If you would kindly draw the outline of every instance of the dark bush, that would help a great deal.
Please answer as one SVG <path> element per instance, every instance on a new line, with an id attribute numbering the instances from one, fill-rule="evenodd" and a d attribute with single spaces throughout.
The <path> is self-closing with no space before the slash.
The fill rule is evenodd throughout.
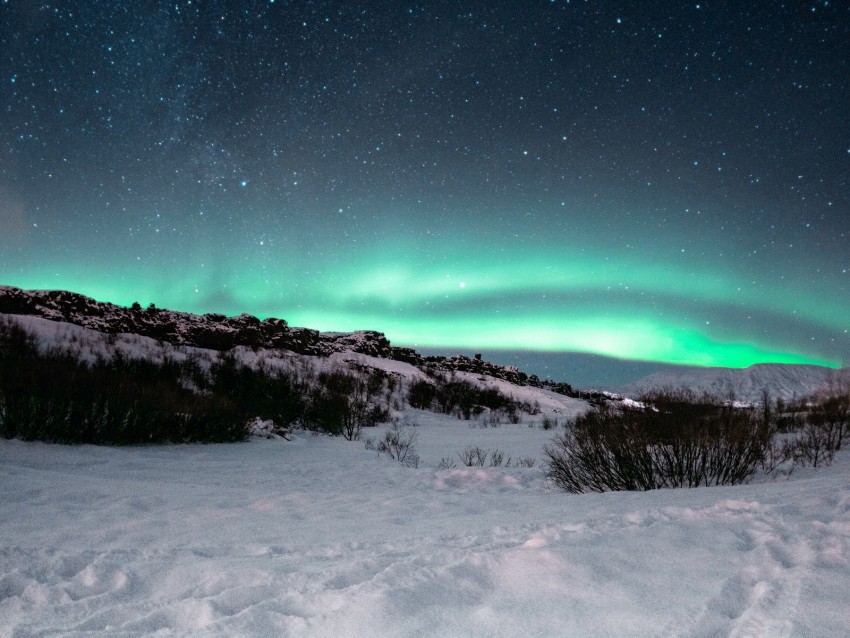
<path id="1" fill-rule="evenodd" d="M 435 384 L 424 380 L 420 380 L 412 383 L 409 387 L 407 401 L 413 408 L 425 410 L 430 410 L 436 396 L 436 389 Z"/>
<path id="2" fill-rule="evenodd" d="M 570 492 L 621 490 L 647 490 L 668 487 L 689 487 L 738 484 L 746 482 L 762 464 L 770 452 L 773 436 L 773 429 L 764 411 L 734 407 L 730 402 L 721 402 L 708 397 L 697 398 L 687 393 L 666 393 L 647 398 L 645 408 L 617 408 L 602 406 L 588 412 L 568 424 L 564 433 L 545 448 L 547 459 L 547 476 L 558 486 Z"/>
<path id="3" fill-rule="evenodd" d="M 263 367 L 251 368 L 238 361 L 232 351 L 220 355 L 210 368 L 210 392 L 227 400 L 249 419 L 255 417 L 267 420 L 272 420 L 279 425 L 286 426 L 303 419 L 307 407 L 304 398 L 305 388 L 291 376 L 282 371 L 269 370 Z"/>
<path id="4" fill-rule="evenodd" d="M 788 444 L 799 464 L 817 466 L 831 464 L 836 452 L 841 449 L 850 428 L 850 388 L 845 388 L 839 393 L 832 392 L 823 396 L 811 398 L 807 403 L 808 410 L 798 430 L 797 437 L 789 440 Z"/>
<path id="5" fill-rule="evenodd" d="M 534 410 L 531 406 L 521 404 L 503 394 L 496 388 L 480 387 L 468 381 L 456 379 L 452 377 L 446 378 L 435 375 L 433 381 L 420 380 L 412 383 L 408 390 L 407 401 L 413 408 L 432 410 L 446 414 L 453 414 L 460 418 L 468 420 L 481 414 L 488 409 L 494 413 L 493 422 L 497 422 L 502 415 L 513 423 L 520 421 L 519 412 L 523 410 L 530 413 Z"/>
<path id="6" fill-rule="evenodd" d="M 808 417 L 809 423 L 821 430 L 826 441 L 826 447 L 832 450 L 837 451 L 841 449 L 850 428 L 850 393 L 844 394 L 825 396 L 815 403 Z"/>
<path id="7" fill-rule="evenodd" d="M 319 373 L 317 385 L 312 389 L 304 420 L 306 425 L 336 435 L 340 435 L 349 440 L 358 440 L 364 427 L 371 427 L 388 418 L 388 412 L 374 401 L 374 396 L 370 394 L 370 380 L 338 370 L 336 371 Z M 372 387 L 376 394 L 380 392 L 382 385 L 376 388 L 373 382 Z"/>
<path id="8" fill-rule="evenodd" d="M 67 443 L 124 444 L 170 442 L 243 440 L 247 435 L 246 420 L 235 405 L 223 397 L 197 394 L 180 385 L 180 367 L 167 360 L 161 363 L 126 359 L 117 355 L 112 359 L 86 363 L 60 348 L 41 353 L 35 345 L 35 340 L 16 324 L 4 321 L 0 326 L 0 437 Z"/>

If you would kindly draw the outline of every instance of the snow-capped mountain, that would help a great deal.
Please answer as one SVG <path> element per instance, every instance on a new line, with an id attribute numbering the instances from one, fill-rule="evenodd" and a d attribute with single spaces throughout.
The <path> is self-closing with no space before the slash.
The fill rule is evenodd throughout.
<path id="1" fill-rule="evenodd" d="M 836 370 L 816 365 L 758 364 L 743 369 L 723 368 L 694 368 L 656 373 L 620 387 L 616 391 L 627 396 L 637 396 L 655 390 L 685 388 L 699 393 L 706 392 L 719 397 L 734 396 L 738 401 L 751 402 L 761 402 L 765 389 L 773 399 L 793 400 L 817 393 L 833 384 L 850 382 L 850 369 Z"/>

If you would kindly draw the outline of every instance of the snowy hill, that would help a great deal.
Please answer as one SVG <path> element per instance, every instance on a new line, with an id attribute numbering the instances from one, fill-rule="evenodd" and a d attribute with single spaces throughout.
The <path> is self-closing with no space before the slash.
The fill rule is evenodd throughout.
<path id="1" fill-rule="evenodd" d="M 515 386 L 540 388 L 576 398 L 599 399 L 599 393 L 577 391 L 569 383 L 557 382 L 524 373 L 514 366 L 497 364 L 466 356 L 425 356 L 409 348 L 392 346 L 384 334 L 371 330 L 348 333 L 323 333 L 307 328 L 291 327 L 285 320 L 272 318 L 260 319 L 247 314 L 231 317 L 215 314 L 198 315 L 155 308 L 123 307 L 98 301 L 73 292 L 22 290 L 14 287 L 0 286 L 0 314 L 37 317 L 79 326 L 107 334 L 132 334 L 177 346 L 223 351 L 234 349 L 280 351 L 317 357 L 328 357 L 336 353 L 359 353 L 377 360 L 405 362 L 416 368 L 449 373 L 467 373 L 505 381 Z M 671 388 L 686 388 L 719 396 L 734 394 L 737 399 L 748 402 L 758 402 L 766 388 L 771 397 L 787 400 L 812 395 L 837 379 L 849 376 L 850 372 L 809 365 L 762 364 L 743 369 L 721 368 L 676 368 L 657 373 L 611 390 L 631 398 L 652 390 Z"/>
<path id="2" fill-rule="evenodd" d="M 729 487 L 572 495 L 555 488 L 546 477 L 544 448 L 554 437 L 545 422 L 563 422 L 588 409 L 588 402 L 562 393 L 568 386 L 538 384 L 518 371 L 472 358 L 427 357 L 395 351 L 376 336 L 314 334 L 311 344 L 334 344 L 330 351 L 306 353 L 267 344 L 242 343 L 224 351 L 187 342 L 213 322 L 231 340 L 263 333 L 258 319 L 209 320 L 179 313 L 141 320 L 154 332 L 161 327 L 177 342 L 115 329 L 132 309 L 101 308 L 65 295 L 47 304 L 43 294 L 5 293 L 35 311 L 0 315 L 0 320 L 21 325 L 44 353 L 59 350 L 89 362 L 137 360 L 190 368 L 202 376 L 229 358 L 250 369 L 281 371 L 301 380 L 311 394 L 322 375 L 342 371 L 365 382 L 379 380 L 374 398 L 388 406 L 388 422 L 364 429 L 360 442 L 298 429 L 281 439 L 203 445 L 69 446 L 0 439 L 0 510 L 0 580 L 0 636 L 305 636 L 310 637 L 405 636 L 845 636 L 850 616 L 850 459 L 843 449 L 830 465 L 754 477 L 753 484 Z M 469 419 L 411 407 L 409 390 L 417 384 L 459 384 L 508 397 L 526 409 L 515 422 L 487 408 Z M 416 463 L 398 463 L 374 446 L 396 427 L 416 446 Z M 761 381 L 789 388 L 799 377 L 784 380 L 779 366 Z M 469 467 L 462 461 L 467 450 L 480 450 L 490 463 Z M 269 324 L 284 339 L 291 328 Z M 365 343 L 380 345 L 377 355 Z"/>
<path id="3" fill-rule="evenodd" d="M 759 364 L 743 369 L 721 368 L 694 368 L 656 373 L 615 389 L 619 393 L 628 396 L 639 396 L 652 390 L 686 388 L 699 393 L 706 392 L 721 397 L 733 395 L 738 400 L 746 402 L 760 402 L 765 389 L 772 398 L 787 400 L 804 397 L 817 393 L 833 383 L 850 378 L 850 369 L 836 370 L 824 367 L 811 365 Z"/>
<path id="4" fill-rule="evenodd" d="M 349 350 L 339 350 L 324 355 L 302 354 L 285 349 L 238 346 L 226 352 L 186 345 L 176 345 L 147 336 L 128 333 L 106 333 L 87 327 L 30 315 L 0 315 L 0 320 L 13 322 L 34 336 L 39 349 L 44 352 L 63 350 L 86 362 L 111 361 L 116 359 L 149 361 L 159 365 L 168 363 L 180 366 L 190 363 L 202 373 L 208 373 L 212 366 L 232 355 L 239 364 L 255 370 L 277 371 L 303 380 L 305 394 L 315 391 L 321 374 L 341 372 L 363 380 L 375 373 L 394 381 L 375 395 L 374 402 L 386 402 L 390 416 L 404 413 L 406 395 L 411 385 L 417 382 L 436 384 L 442 379 L 468 384 L 483 391 L 496 392 L 515 404 L 521 413 L 518 418 L 537 423 L 545 419 L 563 421 L 587 410 L 590 405 L 584 400 L 563 394 L 564 384 L 524 384 L 513 382 L 526 376 L 514 369 L 464 357 L 429 357 L 415 365 L 407 361 L 370 355 L 352 348 L 364 342 L 356 340 L 357 335 L 335 335 L 335 344 L 356 344 Z M 482 408 L 475 413 L 476 421 L 507 418 L 507 412 Z"/>
<path id="5" fill-rule="evenodd" d="M 0 285 L 0 315 L 32 316 L 72 324 L 107 334 L 131 334 L 153 339 L 174 345 L 195 347 L 217 351 L 224 351 L 239 347 L 254 349 L 283 350 L 297 354 L 326 357 L 334 353 L 350 352 L 363 354 L 376 358 L 407 362 L 419 368 L 427 367 L 447 372 L 467 372 L 505 380 L 515 385 L 546 388 L 561 394 L 577 397 L 588 393 L 575 392 L 569 384 L 540 379 L 522 372 L 513 366 L 504 366 L 465 356 L 424 356 L 409 348 L 392 346 L 384 334 L 370 330 L 347 333 L 323 333 L 307 328 L 290 327 L 285 320 L 273 318 L 260 319 L 248 314 L 232 317 L 216 314 L 198 315 L 150 307 L 146 309 L 136 306 L 128 308 L 98 301 L 76 293 L 65 291 L 24 290 Z"/>
<path id="6" fill-rule="evenodd" d="M 352 350 L 380 356 L 390 356 L 390 346 L 384 335 L 370 330 L 348 334 L 321 334 L 317 331 L 304 328 L 290 328 L 285 320 L 270 318 L 262 320 L 247 314 L 231 317 L 218 314 L 198 315 L 155 308 L 152 304 L 146 310 L 136 305 L 129 308 L 98 301 L 76 293 L 65 291 L 29 291 L 0 285 L 0 314 L 31 315 L 69 323 L 106 333 L 129 333 L 153 338 L 174 344 L 194 346 L 216 350 L 227 350 L 238 346 L 280 348 L 304 354 L 327 355 L 333 352 Z"/>

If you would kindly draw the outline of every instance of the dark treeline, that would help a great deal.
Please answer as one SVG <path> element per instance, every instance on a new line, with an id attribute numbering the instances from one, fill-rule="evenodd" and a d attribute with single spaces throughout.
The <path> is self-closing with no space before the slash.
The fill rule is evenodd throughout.
<path id="1" fill-rule="evenodd" d="M 245 422 L 239 419 L 238 405 L 225 396 L 195 392 L 182 385 L 182 367 L 173 362 L 158 363 L 115 356 L 108 361 L 83 362 L 68 350 L 56 349 L 41 353 L 32 336 L 15 323 L 1 322 L 0 327 L 0 433 L 3 437 L 69 443 L 126 444 L 202 441 L 219 442 L 242 440 L 247 435 Z"/>
<path id="2" fill-rule="evenodd" d="M 248 366 L 232 351 L 220 353 L 188 353 L 162 347 L 155 357 L 133 358 L 124 355 L 111 334 L 103 337 L 104 354 L 91 360 L 82 359 L 71 338 L 67 347 L 44 349 L 27 330 L 14 321 L 0 321 L 0 437 L 63 443 L 127 444 L 238 441 L 248 438 L 252 420 L 271 421 L 280 434 L 296 426 L 342 436 L 351 440 L 359 439 L 362 429 L 389 420 L 391 409 L 401 409 L 406 401 L 415 407 L 431 409 L 467 419 L 488 409 L 495 415 L 517 421 L 519 410 L 534 411 L 496 391 L 440 375 L 409 388 L 400 376 L 362 365 L 318 371 L 303 363 L 278 370 L 261 356 L 254 365 Z"/>
<path id="3" fill-rule="evenodd" d="M 494 417 L 505 416 L 508 421 L 515 423 L 519 421 L 521 411 L 532 415 L 538 411 L 533 407 L 516 401 L 491 387 L 481 387 L 470 382 L 443 375 L 432 375 L 430 380 L 419 380 L 411 384 L 408 393 L 408 401 L 411 407 L 453 415 L 466 420 L 479 415 L 488 409 Z"/>

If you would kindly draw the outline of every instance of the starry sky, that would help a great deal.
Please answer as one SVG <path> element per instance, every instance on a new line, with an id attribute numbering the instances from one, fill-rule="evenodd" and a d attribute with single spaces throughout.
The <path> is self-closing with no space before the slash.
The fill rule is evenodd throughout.
<path id="1" fill-rule="evenodd" d="M 589 0 L 445 1 L 232 1 L 112 2 L 0 0 L 0 283 L 28 288 L 68 289 L 126 306 L 135 301 L 184 311 L 273 316 L 325 331 L 381 330 L 396 344 L 431 348 L 584 353 L 671 364 L 743 366 L 764 361 L 850 365 L 850 5 L 827 1 L 641 2 Z"/>

